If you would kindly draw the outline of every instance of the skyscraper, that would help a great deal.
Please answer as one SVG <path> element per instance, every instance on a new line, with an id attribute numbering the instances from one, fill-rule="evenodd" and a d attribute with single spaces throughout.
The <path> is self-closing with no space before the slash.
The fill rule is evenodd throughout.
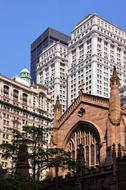
<path id="1" fill-rule="evenodd" d="M 122 86 L 125 84 L 126 80 L 126 32 L 122 29 L 116 26 L 95 14 L 90 14 L 76 25 L 71 34 L 71 38 L 68 45 L 64 44 L 61 41 L 57 43 L 53 43 L 53 45 L 49 45 L 42 53 L 38 62 L 37 71 L 37 81 L 47 86 L 51 94 L 52 104 L 52 110 L 55 103 L 57 94 L 60 96 L 61 105 L 66 98 L 66 105 L 63 106 L 64 111 L 66 107 L 70 105 L 79 94 L 80 86 L 84 82 L 84 88 L 86 93 L 92 94 L 98 96 L 109 97 L 110 91 L 110 86 L 109 79 L 111 76 L 113 67 L 116 66 L 117 71 L 120 78 L 120 82 Z M 63 59 L 65 59 L 65 69 L 63 70 L 63 74 L 65 77 L 65 90 L 67 95 L 65 96 L 61 93 L 63 89 L 60 89 L 62 85 L 60 78 L 60 70 L 60 66 L 57 67 L 55 63 L 58 59 L 60 65 Z M 68 55 L 63 56 L 62 51 L 62 43 Z M 54 89 L 51 84 L 53 82 L 52 73 L 54 76 L 54 86 L 60 85 L 59 87 Z M 51 70 L 54 62 L 55 66 L 54 75 Z M 51 55 L 51 52 L 55 45 L 55 49 Z M 59 80 L 57 84 L 56 78 Z M 47 69 L 48 65 L 50 68 Z"/>
<path id="2" fill-rule="evenodd" d="M 109 79 L 112 72 L 113 66 L 116 66 L 117 70 L 119 76 L 121 81 L 122 86 L 124 84 L 124 80 L 126 76 L 126 32 L 123 30 L 98 16 L 94 14 L 91 14 L 77 24 L 72 32 L 71 39 L 69 46 L 68 53 L 69 57 L 68 62 L 68 105 L 70 105 L 78 95 L 79 87 L 83 81 L 85 85 L 85 92 L 91 94 L 106 97 L 108 97 L 110 89 Z"/>
<path id="3" fill-rule="evenodd" d="M 53 117 L 54 105 L 56 102 L 57 96 L 59 96 L 62 107 L 62 111 L 63 113 L 66 109 L 67 91 L 67 80 L 68 62 L 68 46 L 59 42 L 55 42 L 49 46 L 45 49 L 43 51 L 40 56 L 39 62 L 37 65 L 37 72 L 36 74 L 37 78 L 37 83 L 40 84 L 45 85 L 50 95 L 51 101 L 51 109 L 50 107 L 51 112 L 51 116 Z"/>
<path id="4" fill-rule="evenodd" d="M 35 82 L 36 82 L 36 64 L 38 63 L 40 54 L 41 54 L 44 49 L 48 47 L 48 46 L 54 42 L 57 42 L 58 41 L 65 45 L 67 45 L 69 40 L 70 40 L 70 37 L 56 30 L 51 28 L 47 28 L 31 45 L 31 73 L 32 81 Z"/>

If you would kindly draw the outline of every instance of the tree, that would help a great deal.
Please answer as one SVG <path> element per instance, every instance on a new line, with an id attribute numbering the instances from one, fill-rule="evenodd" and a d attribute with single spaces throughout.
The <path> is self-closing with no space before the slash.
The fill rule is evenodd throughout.
<path id="1" fill-rule="evenodd" d="M 53 148 L 51 149 L 49 149 L 47 150 L 48 154 L 48 166 L 49 168 L 53 168 L 55 169 L 56 185 L 56 190 L 58 189 L 58 178 L 59 168 L 63 168 L 67 167 L 67 166 L 69 162 L 68 162 L 70 159 L 70 154 L 62 149 L 56 148 L 55 149 Z"/>
<path id="2" fill-rule="evenodd" d="M 19 169 L 19 164 L 20 166 L 20 171 L 24 168 L 23 167 L 27 167 L 25 169 L 27 169 L 28 165 L 28 160 L 30 161 L 30 164 L 33 171 L 33 179 L 35 180 L 37 176 L 38 181 L 39 180 L 40 174 L 43 168 L 46 167 L 47 158 L 46 147 L 48 146 L 47 144 L 47 140 L 45 136 L 46 134 L 50 132 L 50 129 L 48 128 L 42 128 L 44 127 L 39 128 L 34 126 L 25 126 L 23 127 L 23 131 L 22 133 L 17 130 L 14 130 L 10 129 L 12 132 L 13 138 L 12 143 L 5 144 L 0 145 L 0 147 L 3 151 L 3 155 L 6 159 L 8 158 L 12 159 L 12 166 L 11 170 Z M 22 155 L 21 150 L 23 147 L 25 154 L 22 158 Z M 23 160 L 24 158 L 25 155 L 27 158 L 27 159 Z M 27 148 L 25 147 L 28 147 L 28 153 L 27 150 L 26 151 Z M 19 171 L 19 170 L 15 170 L 18 171 Z M 18 157 L 18 161 L 17 159 Z"/>
<path id="3" fill-rule="evenodd" d="M 40 190 L 40 189 L 42 190 L 42 188 L 41 184 L 40 184 L 36 182 L 30 178 L 25 176 L 18 176 L 20 175 L 16 176 L 8 175 L 9 176 L 3 175 L 1 176 L 0 177 L 0 190 L 23 190 L 21 189 L 26 190 Z"/>
<path id="4" fill-rule="evenodd" d="M 29 159 L 31 160 L 31 164 L 33 169 L 33 179 L 35 179 L 37 175 L 37 180 L 39 180 L 40 174 L 43 169 L 45 165 L 45 162 L 47 162 L 47 158 L 46 149 L 48 145 L 48 144 L 47 140 L 45 136 L 50 130 L 50 128 L 38 128 L 34 126 L 24 126 L 23 128 L 24 132 L 25 140 L 30 148 L 31 149 L 31 153 L 29 153 Z"/>
<path id="5" fill-rule="evenodd" d="M 0 144 L 0 148 L 2 151 L 2 155 L 3 159 L 9 159 L 11 162 L 11 168 L 7 168 L 12 171 L 11 172 L 12 174 L 14 171 L 15 166 L 14 168 L 14 166 L 16 162 L 19 148 L 19 146 L 21 142 L 22 137 L 21 133 L 17 130 L 13 129 L 10 129 L 10 131 L 12 135 L 12 142 L 10 143 L 6 143 Z"/>
<path id="6" fill-rule="evenodd" d="M 15 174 L 24 173 L 28 174 L 29 163 L 32 170 L 32 176 L 35 181 L 36 178 L 39 182 L 41 172 L 45 169 L 50 168 L 55 168 L 56 180 L 56 185 L 57 187 L 58 180 L 59 168 L 66 168 L 69 170 L 77 170 L 78 163 L 70 159 L 70 153 L 67 152 L 62 149 L 54 148 L 48 148 L 47 139 L 46 137 L 45 139 L 45 134 L 50 132 L 50 129 L 46 128 L 45 130 L 42 126 L 42 128 L 38 128 L 34 126 L 25 126 L 23 127 L 23 131 L 22 133 L 18 131 L 17 130 L 13 131 L 13 139 L 12 144 L 2 144 L 1 147 L 4 151 L 4 156 L 11 158 L 12 156 L 12 160 L 14 163 L 12 170 L 14 169 L 16 171 Z M 82 164 L 78 167 L 82 168 Z M 28 146 L 28 150 L 27 152 L 27 148 Z"/>

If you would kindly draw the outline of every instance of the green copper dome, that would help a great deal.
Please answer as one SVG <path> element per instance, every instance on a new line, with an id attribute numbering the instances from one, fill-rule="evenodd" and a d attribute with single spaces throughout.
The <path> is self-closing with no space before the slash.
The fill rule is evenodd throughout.
<path id="1" fill-rule="evenodd" d="M 31 77 L 30 73 L 28 69 L 24 68 L 25 69 L 22 69 L 19 75 L 20 78 L 26 81 L 30 84 L 31 84 Z"/>

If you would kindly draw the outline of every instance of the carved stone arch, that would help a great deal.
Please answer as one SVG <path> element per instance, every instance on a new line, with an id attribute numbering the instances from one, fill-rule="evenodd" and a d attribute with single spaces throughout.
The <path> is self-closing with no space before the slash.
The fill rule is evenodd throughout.
<path id="1" fill-rule="evenodd" d="M 89 165 L 93 166 L 99 164 L 100 160 L 100 152 L 101 136 L 100 138 L 101 131 L 98 130 L 95 125 L 88 121 L 80 121 L 74 125 L 69 132 L 66 137 L 64 141 L 64 149 L 70 152 L 71 152 L 71 157 L 75 159 L 76 161 L 77 157 L 77 153 L 78 147 L 80 144 L 83 145 L 84 157 L 83 159 L 86 161 L 87 165 Z M 70 144 L 72 141 L 74 145 L 73 148 L 70 145 Z M 91 155 L 91 150 L 92 146 L 94 149 Z M 94 158 L 94 159 L 90 156 L 94 155 Z M 94 154 L 93 153 L 94 150 Z"/>
<path id="2" fill-rule="evenodd" d="M 104 136 L 101 130 L 98 126 L 91 122 L 87 120 L 82 121 L 82 120 L 78 122 L 74 125 L 66 136 L 63 143 L 63 148 L 66 149 L 67 142 L 73 132 L 76 127 L 78 127 L 79 124 L 83 123 L 88 124 L 94 128 L 97 132 L 99 134 L 99 138 L 100 142 L 101 143 L 104 137 Z"/>

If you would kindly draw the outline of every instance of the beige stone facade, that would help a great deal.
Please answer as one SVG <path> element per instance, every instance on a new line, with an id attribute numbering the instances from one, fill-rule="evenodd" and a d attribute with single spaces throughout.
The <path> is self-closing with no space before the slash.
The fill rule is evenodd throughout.
<path id="1" fill-rule="evenodd" d="M 12 139 L 12 135 L 10 132 L 10 128 L 12 129 L 16 129 L 20 131 L 22 131 L 22 127 L 28 125 L 28 126 L 45 127 L 50 126 L 50 113 L 49 109 L 50 99 L 49 95 L 47 94 L 47 90 L 44 86 L 40 85 L 33 85 L 27 86 L 25 80 L 22 84 L 22 79 L 21 79 L 17 81 L 14 79 L 10 79 L 4 76 L 0 75 L 0 144 L 3 143 L 10 143 Z M 3 160 L 0 154 L 0 163 L 2 164 L 3 168 L 8 167 L 9 167 L 10 162 L 6 161 L 8 160 Z"/>

